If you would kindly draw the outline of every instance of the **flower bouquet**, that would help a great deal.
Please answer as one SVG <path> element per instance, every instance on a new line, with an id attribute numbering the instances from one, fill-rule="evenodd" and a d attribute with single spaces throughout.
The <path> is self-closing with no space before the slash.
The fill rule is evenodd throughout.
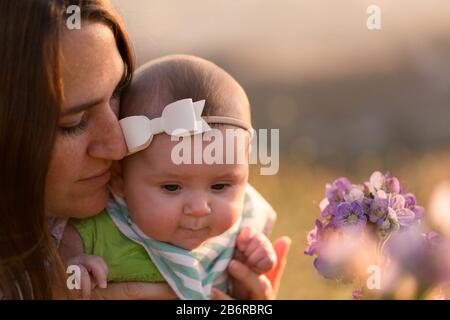
<path id="1" fill-rule="evenodd" d="M 397 178 L 389 174 L 383 174 L 377 171 L 372 174 L 368 182 L 358 185 L 352 184 L 347 178 L 343 177 L 326 186 L 325 198 L 320 202 L 321 219 L 316 220 L 314 229 L 309 232 L 307 236 L 308 246 L 304 253 L 315 257 L 314 266 L 322 276 L 328 279 L 333 279 L 356 284 L 358 289 L 363 286 L 362 281 L 366 279 L 371 267 L 384 266 L 385 247 L 389 239 L 395 234 L 417 225 L 424 214 L 424 208 L 417 205 L 415 196 L 410 193 L 405 193 L 402 186 Z"/>

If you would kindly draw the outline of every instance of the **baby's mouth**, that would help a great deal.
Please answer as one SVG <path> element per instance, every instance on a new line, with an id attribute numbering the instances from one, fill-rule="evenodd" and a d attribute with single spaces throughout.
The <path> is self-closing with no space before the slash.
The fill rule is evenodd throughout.
<path id="1" fill-rule="evenodd" d="M 185 219 L 180 222 L 180 227 L 184 229 L 193 230 L 191 231 L 196 231 L 207 228 L 209 224 L 208 218 L 204 217 L 205 218 L 189 218 Z"/>

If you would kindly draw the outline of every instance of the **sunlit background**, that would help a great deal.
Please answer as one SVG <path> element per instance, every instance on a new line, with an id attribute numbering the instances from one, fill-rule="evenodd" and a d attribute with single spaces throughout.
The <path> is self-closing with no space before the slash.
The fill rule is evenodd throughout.
<path id="1" fill-rule="evenodd" d="M 429 209 L 431 194 L 436 185 L 450 177 L 450 2 L 443 0 L 408 0 L 386 1 L 346 0 L 243 0 L 237 1 L 215 0 L 113 0 L 130 33 L 139 65 L 159 56 L 176 53 L 194 54 L 213 61 L 233 75 L 245 88 L 252 104 L 254 128 L 280 128 L 280 172 L 274 176 L 260 176 L 256 167 L 250 181 L 269 201 L 278 212 L 278 219 L 272 238 L 287 234 L 294 240 L 279 295 L 283 299 L 351 299 L 351 287 L 320 278 L 312 265 L 312 258 L 302 254 L 306 246 L 305 237 L 319 213 L 318 204 L 323 197 L 325 183 L 345 174 L 357 184 L 367 180 L 373 170 L 390 171 L 401 179 L 409 190 L 416 194 L 420 203 Z M 367 8 L 372 3 L 381 8 L 381 30 L 371 31 L 366 28 Z"/>

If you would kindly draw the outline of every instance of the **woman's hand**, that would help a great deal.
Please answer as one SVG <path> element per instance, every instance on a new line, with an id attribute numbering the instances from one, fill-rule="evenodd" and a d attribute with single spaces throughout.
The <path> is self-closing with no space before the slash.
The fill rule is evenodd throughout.
<path id="1" fill-rule="evenodd" d="M 275 299 L 279 289 L 280 281 L 286 265 L 287 255 L 291 242 L 290 237 L 283 237 L 276 240 L 273 244 L 278 260 L 278 262 L 274 269 L 273 269 L 264 275 L 258 275 L 250 269 L 247 266 L 236 260 L 232 260 L 229 266 L 228 271 L 231 277 L 233 277 L 235 281 L 239 282 L 240 286 L 244 287 L 248 293 L 247 299 L 258 300 L 268 300 Z M 215 300 L 224 300 L 231 299 L 233 298 L 217 289 L 212 289 L 212 298 Z M 233 293 L 235 298 L 243 299 L 243 297 L 236 292 Z"/>
<path id="2" fill-rule="evenodd" d="M 108 283 L 108 287 L 103 289 L 97 288 L 91 292 L 91 299 L 96 300 L 168 300 L 177 299 L 177 297 L 167 283 L 155 283 L 133 282 L 126 282 L 124 283 Z"/>

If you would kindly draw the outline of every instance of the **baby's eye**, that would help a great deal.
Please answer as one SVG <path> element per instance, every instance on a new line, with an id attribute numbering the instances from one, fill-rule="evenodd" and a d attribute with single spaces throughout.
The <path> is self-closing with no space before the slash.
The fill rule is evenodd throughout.
<path id="1" fill-rule="evenodd" d="M 181 186 L 180 186 L 176 184 L 166 184 L 161 186 L 164 190 L 170 192 L 174 192 L 180 190 L 181 190 Z"/>
<path id="2" fill-rule="evenodd" d="M 229 184 L 221 183 L 223 184 L 215 184 L 211 186 L 211 189 L 216 190 L 222 190 L 231 185 Z"/>

